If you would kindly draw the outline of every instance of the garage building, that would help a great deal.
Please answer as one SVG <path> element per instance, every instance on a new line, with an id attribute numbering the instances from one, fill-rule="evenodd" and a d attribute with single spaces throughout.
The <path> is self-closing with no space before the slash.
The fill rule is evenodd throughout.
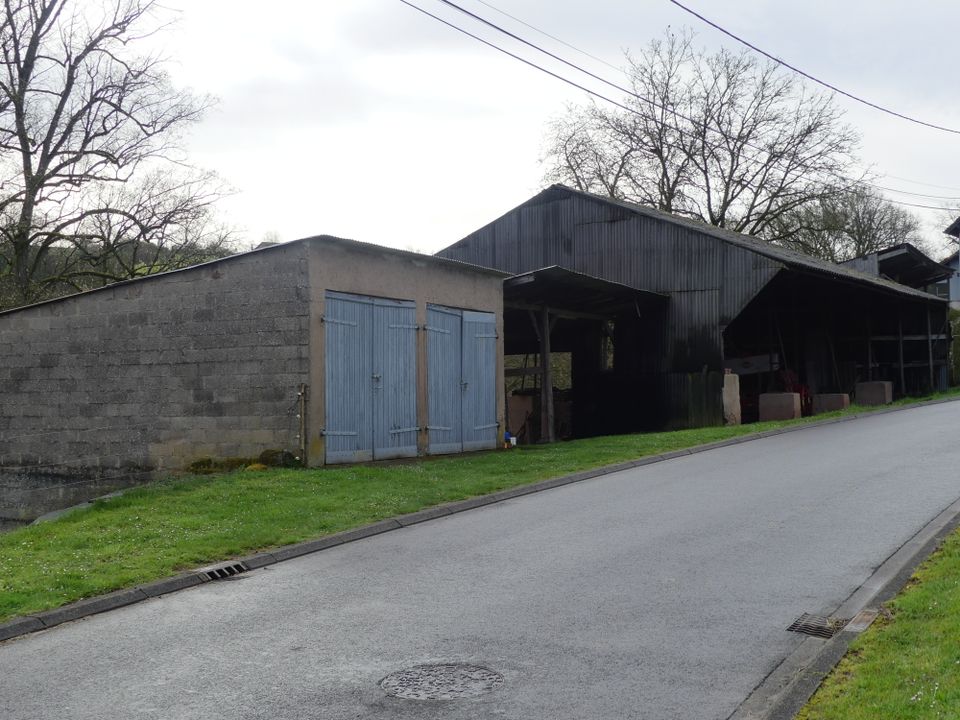
<path id="1" fill-rule="evenodd" d="M 158 470 L 181 470 L 199 462 L 258 457 L 264 451 L 286 456 L 309 465 L 384 459 L 496 447 L 503 417 L 502 368 L 502 273 L 459 262 L 321 235 L 240 254 L 198 266 L 130 281 L 0 314 L 0 523 L 19 521 L 149 477 Z"/>

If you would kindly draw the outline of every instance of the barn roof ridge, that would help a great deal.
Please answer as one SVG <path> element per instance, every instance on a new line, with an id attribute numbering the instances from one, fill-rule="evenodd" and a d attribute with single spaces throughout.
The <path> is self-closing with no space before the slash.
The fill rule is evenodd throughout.
<path id="1" fill-rule="evenodd" d="M 787 266 L 832 275 L 839 278 L 872 285 L 891 291 L 933 301 L 946 302 L 933 295 L 884 278 L 877 277 L 796 251 L 774 245 L 767 241 L 730 230 L 711 225 L 701 221 L 683 217 L 647 206 L 580 190 L 561 184 L 553 184 L 517 207 L 548 202 L 558 193 L 577 196 L 597 202 L 619 207 L 631 212 L 699 232 L 782 263 Z"/>

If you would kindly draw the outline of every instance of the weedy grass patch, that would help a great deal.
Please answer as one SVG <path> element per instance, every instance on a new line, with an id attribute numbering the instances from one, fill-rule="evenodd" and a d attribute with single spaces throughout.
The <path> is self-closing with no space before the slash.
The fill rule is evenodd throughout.
<path id="1" fill-rule="evenodd" d="M 432 506 L 597 467 L 809 421 L 803 420 L 594 438 L 523 449 L 393 463 L 311 469 L 238 470 L 229 473 L 171 478 L 100 501 L 54 520 L 0 535 L 0 621 L 150 581 L 213 562 L 318 537 Z M 866 410 L 855 407 L 834 416 Z"/>
<path id="2" fill-rule="evenodd" d="M 960 542 L 960 534 L 954 533 L 918 570 L 901 594 L 886 606 L 886 610 L 869 629 L 855 639 L 845 656 L 798 715 L 796 720 L 905 720 L 960 717 Z"/>

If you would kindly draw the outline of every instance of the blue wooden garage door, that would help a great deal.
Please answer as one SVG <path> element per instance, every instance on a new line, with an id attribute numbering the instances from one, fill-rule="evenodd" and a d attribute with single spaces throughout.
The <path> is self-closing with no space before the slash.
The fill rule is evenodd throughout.
<path id="1" fill-rule="evenodd" d="M 373 438 L 375 459 L 417 456 L 416 367 L 416 319 L 414 303 L 377 299 L 374 304 L 373 315 L 374 324 L 373 347 Z"/>
<path id="2" fill-rule="evenodd" d="M 498 430 L 496 411 L 498 389 L 496 385 L 497 336 L 494 314 L 464 311 L 462 329 L 462 378 L 463 394 L 462 417 L 464 450 L 473 450 L 493 448 L 497 446 Z"/>
<path id="3" fill-rule="evenodd" d="M 497 342 L 495 316 L 491 313 L 474 312 L 428 305 L 427 318 L 428 438 L 428 453 L 440 454 L 496 447 L 498 434 L 496 417 L 497 391 L 496 382 Z"/>
<path id="4" fill-rule="evenodd" d="M 412 302 L 328 292 L 326 296 L 325 327 L 325 353 L 326 463 L 356 462 L 416 455 L 417 422 L 416 403 L 416 337 L 415 308 Z"/>
<path id="5" fill-rule="evenodd" d="M 463 448 L 462 427 L 462 398 L 461 375 L 462 353 L 461 332 L 462 312 L 428 304 L 426 329 L 427 337 L 428 386 L 428 453 L 441 454 L 461 452 Z"/>

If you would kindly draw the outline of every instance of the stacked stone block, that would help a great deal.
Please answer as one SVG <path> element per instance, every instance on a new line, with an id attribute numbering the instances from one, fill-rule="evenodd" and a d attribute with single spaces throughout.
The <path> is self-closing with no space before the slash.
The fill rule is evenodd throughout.
<path id="1" fill-rule="evenodd" d="M 130 474 L 182 468 L 201 457 L 254 456 L 266 449 L 297 450 L 297 394 L 300 383 L 308 383 L 310 296 L 305 245 L 296 244 L 249 254 L 0 314 L 0 482 L 15 475 L 69 472 L 75 478 Z"/>

